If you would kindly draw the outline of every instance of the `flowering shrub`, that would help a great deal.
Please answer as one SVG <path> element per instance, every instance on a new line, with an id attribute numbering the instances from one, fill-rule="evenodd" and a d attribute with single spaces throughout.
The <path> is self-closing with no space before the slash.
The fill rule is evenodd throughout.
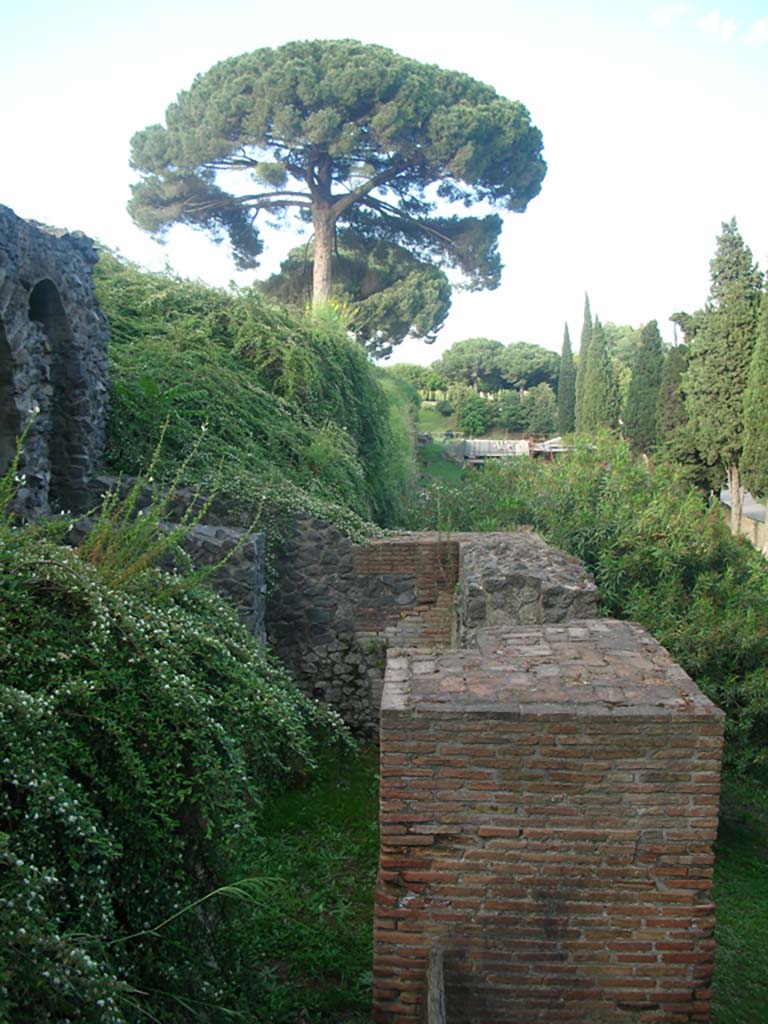
<path id="1" fill-rule="evenodd" d="M 251 965 L 242 962 L 243 904 L 225 897 L 245 892 L 227 885 L 238 877 L 238 851 L 258 841 L 260 808 L 264 795 L 311 768 L 322 745 L 349 741 L 336 713 L 302 696 L 220 599 L 199 586 L 179 587 L 175 578 L 150 567 L 115 585 L 81 552 L 61 545 L 44 528 L 16 527 L 6 520 L 0 530 L 0 1021 L 15 1023 L 85 1021 L 113 1024 L 137 1020 L 222 1020 L 241 997 Z M 205 898 L 224 885 L 220 896 Z"/>

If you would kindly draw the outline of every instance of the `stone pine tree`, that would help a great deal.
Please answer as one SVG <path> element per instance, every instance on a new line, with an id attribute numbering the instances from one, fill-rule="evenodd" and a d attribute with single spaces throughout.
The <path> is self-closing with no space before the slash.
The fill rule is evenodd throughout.
<path id="1" fill-rule="evenodd" d="M 585 293 L 584 317 L 581 334 L 575 388 L 575 429 L 582 431 L 583 402 L 584 384 L 589 347 L 592 336 L 593 327 L 589 296 Z"/>
<path id="2" fill-rule="evenodd" d="M 725 473 L 731 498 L 731 528 L 734 533 L 740 532 L 743 498 L 743 489 L 740 471 L 744 433 L 744 398 L 755 344 L 763 277 L 739 233 L 735 219 L 722 225 L 722 233 L 718 238 L 715 256 L 710 263 L 711 283 L 709 298 L 693 340 L 689 368 L 685 378 L 686 400 L 696 446 L 709 464 L 718 464 Z"/>
<path id="3" fill-rule="evenodd" d="M 558 427 L 562 434 L 574 432 L 575 427 L 575 399 L 576 373 L 568 326 L 566 322 L 561 354 L 560 369 L 557 394 Z"/>
<path id="4" fill-rule="evenodd" d="M 633 363 L 624 416 L 623 431 L 636 452 L 648 452 L 657 441 L 657 410 L 664 358 L 662 337 L 659 332 L 657 321 L 653 320 L 644 326 L 641 332 L 639 345 Z"/>
<path id="5" fill-rule="evenodd" d="M 620 402 L 618 383 L 607 348 L 604 334 L 599 320 L 595 318 L 588 349 L 582 395 L 582 418 L 580 430 L 588 432 L 606 427 L 615 428 L 619 425 Z"/>
<path id="6" fill-rule="evenodd" d="M 292 216 L 313 229 L 313 303 L 324 303 L 331 295 L 334 244 L 337 228 L 344 227 L 360 241 L 378 240 L 402 247 L 423 262 L 459 271 L 470 288 L 493 288 L 499 284 L 501 267 L 497 244 L 502 222 L 498 212 L 484 216 L 441 216 L 440 202 L 452 203 L 454 209 L 482 204 L 498 211 L 523 212 L 539 191 L 547 167 L 542 157 L 542 137 L 522 103 L 509 100 L 469 76 L 405 58 L 385 48 L 347 39 L 292 42 L 276 49 L 264 48 L 222 61 L 202 75 L 168 107 L 164 125 L 154 124 L 134 135 L 131 145 L 131 163 L 142 178 L 133 188 L 128 210 L 138 226 L 159 236 L 180 222 L 229 239 L 238 266 L 254 267 L 263 246 L 258 227 L 261 218 L 270 221 Z"/>
<path id="7" fill-rule="evenodd" d="M 745 486 L 755 494 L 765 498 L 768 494 L 768 288 L 763 297 L 756 342 L 751 361 L 744 404 L 744 439 L 741 466 Z"/>

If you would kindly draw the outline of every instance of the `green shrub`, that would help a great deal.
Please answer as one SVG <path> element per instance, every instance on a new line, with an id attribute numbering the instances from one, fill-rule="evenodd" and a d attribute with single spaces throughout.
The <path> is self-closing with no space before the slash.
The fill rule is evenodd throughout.
<path id="1" fill-rule="evenodd" d="M 56 541 L 66 524 L 42 527 L 0 526 L 0 898 L 0 1020 L 13 1024 L 74 1020 L 113 1024 L 158 1018 L 170 1024 L 192 1020 L 223 1021 L 246 1000 L 253 967 L 242 952 L 248 928 L 247 905 L 231 897 L 265 899 L 266 880 L 236 885 L 242 851 L 258 844 L 263 797 L 312 769 L 317 750 L 346 738 L 337 714 L 299 694 L 285 673 L 238 623 L 232 610 L 209 591 L 138 561 L 139 571 L 126 573 L 120 545 L 137 554 L 137 534 L 119 506 L 112 506 L 100 536 L 77 551 Z M 158 555 L 163 543 L 143 538 Z"/>
<path id="2" fill-rule="evenodd" d="M 639 620 L 727 713 L 728 761 L 742 769 L 768 768 L 768 564 L 746 541 L 731 537 L 719 508 L 709 508 L 700 493 L 690 487 L 675 466 L 635 459 L 626 444 L 606 434 L 594 445 L 582 444 L 551 465 L 520 457 L 466 476 L 460 488 L 437 485 L 420 495 L 409 524 L 412 529 L 490 530 L 532 525 L 551 543 L 578 556 L 597 579 L 604 614 Z"/>

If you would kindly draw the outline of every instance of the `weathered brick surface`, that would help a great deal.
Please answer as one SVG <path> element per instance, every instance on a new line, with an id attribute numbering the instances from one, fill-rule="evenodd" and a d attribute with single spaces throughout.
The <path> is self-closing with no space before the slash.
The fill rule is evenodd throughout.
<path id="1" fill-rule="evenodd" d="M 628 1022 L 642 1024 L 690 1024 L 709 1020 L 709 984 L 713 961 L 712 844 L 716 832 L 722 716 L 659 646 L 637 625 L 601 620 L 480 632 L 475 650 L 389 652 L 381 725 L 381 856 L 376 898 L 374 1019 L 380 1024 L 421 1020 L 427 960 L 435 944 L 444 950 L 448 1023 L 479 1021 L 489 1024 Z"/>

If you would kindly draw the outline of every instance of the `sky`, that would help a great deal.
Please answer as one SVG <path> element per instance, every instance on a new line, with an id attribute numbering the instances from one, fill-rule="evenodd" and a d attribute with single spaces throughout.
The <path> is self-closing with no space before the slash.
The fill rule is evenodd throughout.
<path id="1" fill-rule="evenodd" d="M 0 201 L 23 217 L 88 234 L 139 264 L 222 285 L 268 276 L 297 240 L 286 233 L 271 234 L 258 271 L 239 275 L 226 250 L 187 228 L 175 228 L 163 247 L 133 226 L 125 208 L 135 176 L 129 166 L 130 139 L 136 131 L 163 120 L 166 106 L 200 74 L 225 57 L 298 39 L 349 38 L 383 45 L 411 58 L 467 73 L 526 106 L 543 135 L 548 171 L 540 193 L 522 214 L 506 214 L 500 249 L 505 269 L 498 290 L 454 293 L 452 312 L 434 345 L 410 340 L 397 347 L 391 361 L 429 363 L 459 339 L 482 336 L 505 342 L 528 341 L 559 351 L 566 321 L 577 348 L 586 291 L 600 320 L 636 326 L 655 318 L 665 339 L 673 342 L 672 312 L 701 308 L 709 290 L 709 268 L 722 222 L 736 217 L 740 232 L 763 270 L 768 264 L 768 133 L 768 2 L 689 3 L 541 0 L 537 2 L 430 0 L 328 5 L 297 0 L 282 4 L 235 0 L 202 3 L 198 0 L 6 0 L 0 37 Z"/>

